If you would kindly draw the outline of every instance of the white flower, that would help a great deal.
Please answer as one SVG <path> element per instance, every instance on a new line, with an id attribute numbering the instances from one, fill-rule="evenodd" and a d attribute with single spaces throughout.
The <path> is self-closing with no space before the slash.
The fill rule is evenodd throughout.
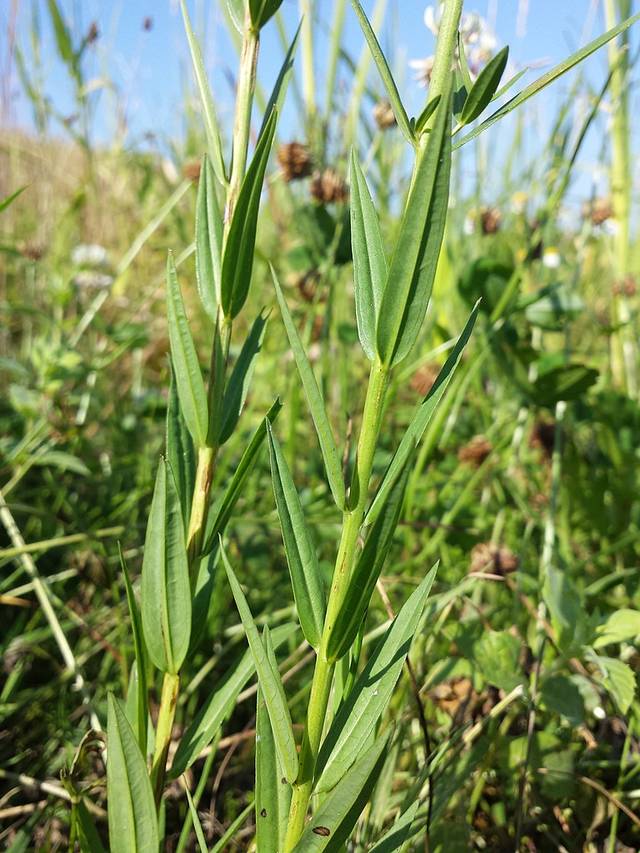
<path id="1" fill-rule="evenodd" d="M 557 248 L 553 247 L 550 247 L 544 250 L 542 261 L 544 266 L 550 269 L 557 269 L 561 263 L 561 257 Z"/>
<path id="2" fill-rule="evenodd" d="M 429 84 L 431 80 L 435 58 L 434 56 L 430 56 L 423 59 L 410 60 L 409 64 L 412 69 L 414 69 L 414 77 L 419 85 L 426 88 Z"/>
<path id="3" fill-rule="evenodd" d="M 86 266 L 99 267 L 107 265 L 108 259 L 107 249 L 101 245 L 95 244 L 80 244 L 72 250 L 71 259 L 73 264 L 77 266 Z"/>
<path id="4" fill-rule="evenodd" d="M 106 289 L 110 287 L 114 280 L 112 275 L 91 270 L 83 270 L 74 277 L 74 282 L 77 287 L 84 289 Z"/>

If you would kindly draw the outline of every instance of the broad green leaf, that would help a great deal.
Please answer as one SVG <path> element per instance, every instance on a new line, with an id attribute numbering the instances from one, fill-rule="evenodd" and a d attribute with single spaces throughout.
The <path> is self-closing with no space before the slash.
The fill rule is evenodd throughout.
<path id="1" fill-rule="evenodd" d="M 205 154 L 202 161 L 196 204 L 195 238 L 196 256 L 196 278 L 199 295 L 205 310 L 211 319 L 215 321 L 221 300 L 221 273 L 223 230 L 223 222 L 216 193 L 213 171 L 209 159 Z"/>
<path id="2" fill-rule="evenodd" d="M 323 628 L 325 612 L 325 598 L 316 550 L 306 524 L 300 500 L 287 463 L 277 440 L 273 434 L 271 428 L 267 425 L 270 458 L 273 487 L 299 620 L 305 637 L 312 647 L 318 648 Z"/>
<path id="3" fill-rule="evenodd" d="M 597 649 L 610 644 L 633 641 L 640 635 L 640 611 L 623 608 L 610 615 L 604 623 L 597 628 L 597 637 L 593 643 L 593 647 Z"/>
<path id="4" fill-rule="evenodd" d="M 249 5 L 252 24 L 258 30 L 264 27 L 269 20 L 278 10 L 282 4 L 283 0 L 249 0 Z"/>
<path id="5" fill-rule="evenodd" d="M 319 792 L 330 790 L 346 775 L 350 775 L 349 769 L 366 744 L 381 716 L 385 712 L 400 675 L 437 572 L 437 565 L 429 572 L 406 602 L 377 646 L 366 666 L 345 701 L 341 706 L 321 747 L 317 764 L 318 779 L 315 789 Z"/>
<path id="6" fill-rule="evenodd" d="M 291 316 L 275 272 L 272 267 L 272 276 L 283 320 L 299 373 L 305 392 L 321 449 L 329 485 L 336 504 L 342 510 L 345 505 L 345 489 L 340 458 L 319 387 L 295 325 Z"/>
<path id="7" fill-rule="evenodd" d="M 196 463 L 193 442 L 181 411 L 178 396 L 176 380 L 172 364 L 166 423 L 166 450 L 167 460 L 174 476 L 179 497 L 185 526 L 185 532 L 191 506 L 195 479 Z"/>
<path id="8" fill-rule="evenodd" d="M 0 213 L 2 212 L 10 206 L 14 200 L 18 198 L 27 187 L 28 186 L 23 186 L 11 194 L 0 201 Z"/>
<path id="9" fill-rule="evenodd" d="M 392 73 L 375 34 L 359 0 L 351 0 L 355 12 L 372 56 L 384 85 L 399 128 L 410 143 L 415 146 L 416 141 L 411 126 L 410 121 L 403 104 Z"/>
<path id="10" fill-rule="evenodd" d="M 375 740 L 374 744 L 360 757 L 330 794 L 323 800 L 311 819 L 307 824 L 301 838 L 293 849 L 293 853 L 317 853 L 324 850 L 337 852 L 349 837 L 368 799 L 383 764 L 387 747 L 387 738 L 383 737 Z"/>
<path id="11" fill-rule="evenodd" d="M 197 810 L 188 786 L 185 786 L 185 791 L 187 798 L 193 826 L 201 853 L 208 853 L 208 848 L 200 820 Z"/>
<path id="12" fill-rule="evenodd" d="M 284 776 L 292 784 L 298 773 L 298 759 L 291 718 L 279 672 L 273 667 L 260 638 L 244 594 L 229 562 L 222 544 L 220 544 L 222 558 L 225 569 L 247 638 L 273 730 L 278 756 L 283 768 Z"/>
<path id="13" fill-rule="evenodd" d="M 172 362 L 175 375 L 177 390 L 183 417 L 197 447 L 205 447 L 208 430 L 208 410 L 206 390 L 184 307 L 173 256 L 169 253 L 167 265 L 167 314 Z"/>
<path id="14" fill-rule="evenodd" d="M 400 515 L 407 481 L 413 456 L 409 455 L 393 486 L 388 492 L 388 498 L 376 521 L 370 528 L 364 545 L 349 581 L 347 591 L 333 625 L 328 627 L 327 657 L 332 661 L 337 660 L 347 653 L 354 641 L 367 612 L 371 598 L 391 545 Z"/>
<path id="15" fill-rule="evenodd" d="M 186 0 L 180 0 L 181 9 L 195 76 L 204 115 L 205 128 L 211 162 L 217 178 L 222 185 L 227 185 L 227 179 L 217 118 L 215 108 L 206 70 L 199 45 L 193 31 L 186 4 Z"/>
<path id="16" fill-rule="evenodd" d="M 158 853 L 159 840 L 156 811 L 151 784 L 146 764 L 133 732 L 121 707 L 110 693 L 108 698 L 107 755 L 107 794 L 110 849 L 119 853 Z"/>
<path id="17" fill-rule="evenodd" d="M 228 716 L 236 705 L 237 697 L 255 671 L 252 653 L 248 650 L 228 675 L 225 682 L 212 693 L 183 735 L 176 751 L 170 772 L 171 778 L 177 778 L 196 760 L 204 749 L 210 744 Z M 296 626 L 291 623 L 278 627 L 271 632 L 272 645 L 277 648 L 296 632 Z"/>
<path id="18" fill-rule="evenodd" d="M 274 109 L 257 144 L 253 158 L 246 172 L 232 217 L 223 257 L 221 283 L 221 305 L 226 319 L 234 319 L 242 308 L 249 292 L 253 266 L 258 215 L 264 177 L 275 132 L 278 112 Z"/>
<path id="19" fill-rule="evenodd" d="M 129 613 L 130 624 L 133 637 L 134 657 L 137 670 L 135 683 L 136 687 L 136 722 L 135 731 L 142 754 L 146 756 L 148 717 L 146 667 L 146 658 L 140 612 L 133 590 L 128 570 L 118 542 L 119 558 L 124 580 Z"/>
<path id="20" fill-rule="evenodd" d="M 601 671 L 603 678 L 602 683 L 623 715 L 627 713 L 635 696 L 636 686 L 635 674 L 628 664 L 616 659 L 593 654 L 590 655 Z"/>
<path id="21" fill-rule="evenodd" d="M 412 825 L 421 802 L 416 801 L 401 815 L 396 820 L 386 833 L 370 848 L 369 853 L 392 853 L 401 849 L 405 843 L 411 836 Z"/>
<path id="22" fill-rule="evenodd" d="M 456 344 L 441 370 L 435 382 L 414 416 L 385 474 L 381 485 L 365 518 L 365 526 L 373 523 L 384 505 L 389 491 L 392 487 L 407 459 L 419 442 L 450 382 L 470 337 L 478 315 L 479 304 L 475 305 Z"/>
<path id="23" fill-rule="evenodd" d="M 585 702 L 578 686 L 569 676 L 558 674 L 543 679 L 540 689 L 540 695 L 547 709 L 551 711 L 562 715 L 568 719 L 573 726 L 579 726 L 584 722 L 585 714 Z"/>
<path id="24" fill-rule="evenodd" d="M 532 83 L 501 107 L 484 121 L 480 125 L 457 142 L 454 147 L 456 149 L 475 138 L 502 118 L 552 83 L 618 35 L 640 20 L 640 13 L 637 13 L 594 40 Z"/>
<path id="25" fill-rule="evenodd" d="M 282 408 L 281 402 L 277 399 L 271 407 L 266 416 L 254 433 L 234 471 L 233 477 L 219 503 L 214 505 L 208 516 L 206 537 L 201 556 L 206 556 L 216 545 L 218 541 L 218 536 L 224 532 L 234 507 L 242 492 L 247 479 L 252 470 L 259 452 L 266 437 L 266 422 L 273 423 Z"/>
<path id="26" fill-rule="evenodd" d="M 552 625 L 557 633 L 560 646 L 564 652 L 581 644 L 586 637 L 586 615 L 582 601 L 575 587 L 565 572 L 556 568 L 550 567 L 547 572 L 543 587 L 543 596 L 549 610 Z"/>
<path id="27" fill-rule="evenodd" d="M 141 592 L 142 623 L 146 646 L 153 664 L 162 671 L 177 674 L 188 651 L 191 627 L 191 595 L 184 525 L 177 492 L 172 472 L 165 461 L 161 459 L 158 469 L 153 497 L 148 520 L 142 569 Z"/>
<path id="28" fill-rule="evenodd" d="M 511 691 L 522 679 L 518 662 L 521 649 L 521 641 L 506 630 L 500 631 L 490 631 L 484 631 L 480 638 L 473 644 L 473 656 L 480 672 L 489 683 L 507 692 Z"/>
<path id="29" fill-rule="evenodd" d="M 451 91 L 444 93 L 436 111 L 434 124 L 425 149 L 419 153 L 412 185 L 406 204 L 399 235 L 391 261 L 379 312 L 377 331 L 377 350 L 382 364 L 394 365 L 406 356 L 415 342 L 427 310 L 443 237 L 447 212 L 451 158 Z"/>
<path id="30" fill-rule="evenodd" d="M 468 124 L 475 120 L 484 110 L 492 100 L 498 88 L 508 60 L 509 50 L 508 45 L 494 56 L 480 73 L 469 92 L 463 107 L 460 119 L 461 124 Z"/>
<path id="31" fill-rule="evenodd" d="M 256 845 L 260 853 L 276 853 L 284 849 L 283 845 L 286 832 L 292 789 L 288 783 L 284 782 L 282 768 L 278 759 L 273 733 L 262 691 L 258 688 L 256 719 L 256 790 L 255 801 Z M 278 668 L 268 628 L 265 627 L 263 636 L 266 651 L 273 668 Z"/>
<path id="32" fill-rule="evenodd" d="M 269 317 L 261 312 L 254 322 L 241 350 L 225 388 L 222 409 L 223 415 L 219 443 L 222 444 L 228 440 L 233 433 L 238 422 L 250 385 L 256 358 L 261 349 L 268 318 Z"/>
<path id="33" fill-rule="evenodd" d="M 354 148 L 351 154 L 351 194 L 350 198 L 351 236 L 353 259 L 355 299 L 358 331 L 361 344 L 369 360 L 374 361 L 376 351 L 375 336 L 378 313 L 388 270 L 377 214 L 364 175 L 360 166 Z"/>

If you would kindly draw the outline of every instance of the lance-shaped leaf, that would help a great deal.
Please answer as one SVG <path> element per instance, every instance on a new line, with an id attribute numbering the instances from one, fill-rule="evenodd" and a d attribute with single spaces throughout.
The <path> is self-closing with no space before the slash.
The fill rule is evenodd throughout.
<path id="1" fill-rule="evenodd" d="M 278 442 L 269 425 L 267 425 L 270 458 L 273 487 L 299 620 L 305 637 L 314 648 L 318 648 L 323 628 L 325 612 L 325 599 L 316 550 L 307 527 L 299 497 L 288 466 Z"/>
<path id="2" fill-rule="evenodd" d="M 456 344 L 441 370 L 435 382 L 414 416 L 386 472 L 380 487 L 365 518 L 365 525 L 372 524 L 385 504 L 387 497 L 407 459 L 419 442 L 437 407 L 445 392 L 458 365 L 464 349 L 469 339 L 478 315 L 479 304 L 477 302 Z"/>
<path id="3" fill-rule="evenodd" d="M 322 802 L 307 825 L 300 839 L 294 848 L 292 853 L 316 853 L 325 850 L 337 853 L 344 848 L 340 846 L 349 838 L 368 799 L 384 762 L 387 745 L 387 738 L 377 738 L 371 747 L 356 761 L 351 770 Z"/>
<path id="4" fill-rule="evenodd" d="M 203 110 L 206 133 L 211 161 L 217 178 L 222 185 L 226 185 L 227 181 L 218 124 L 213 99 L 208 80 L 207 72 L 202 57 L 201 51 L 192 28 L 185 0 L 180 0 L 181 9 L 198 89 Z"/>
<path id="5" fill-rule="evenodd" d="M 291 316 L 275 272 L 272 267 L 272 274 L 277 297 L 285 327 L 307 399 L 321 449 L 329 485 L 337 506 L 342 509 L 345 505 L 345 489 L 340 458 L 319 387 L 295 325 Z"/>
<path id="6" fill-rule="evenodd" d="M 153 793 L 147 767 L 133 732 L 124 712 L 113 695 L 109 693 L 107 739 L 108 748 L 107 767 L 107 790 L 110 849 L 130 853 L 157 853 L 159 846 L 159 837 Z"/>
<path id="7" fill-rule="evenodd" d="M 242 308 L 248 295 L 252 274 L 259 207 L 264 177 L 274 136 L 277 120 L 277 110 L 274 109 L 257 144 L 253 158 L 244 178 L 233 214 L 226 242 L 222 266 L 221 291 L 221 303 L 225 318 L 234 319 Z"/>
<path id="8" fill-rule="evenodd" d="M 441 95 L 437 95 L 428 102 L 420 115 L 415 121 L 416 134 L 421 134 L 425 129 L 429 120 L 435 111 L 441 99 Z"/>
<path id="9" fill-rule="evenodd" d="M 341 706 L 321 747 L 317 765 L 317 791 L 330 790 L 343 778 L 371 736 L 378 721 L 386 709 L 399 677 L 421 617 L 437 571 L 434 566 L 406 602 L 379 643 L 346 700 Z"/>
<path id="10" fill-rule="evenodd" d="M 171 778 L 178 778 L 198 757 L 211 742 L 235 706 L 240 692 L 245 686 L 255 671 L 253 656 L 248 649 L 227 677 L 225 682 L 214 691 L 194 719 L 183 735 L 176 751 L 170 771 Z M 271 633 L 272 647 L 277 648 L 296 633 L 297 627 L 293 624 L 285 624 L 274 629 Z"/>
<path id="11" fill-rule="evenodd" d="M 416 801 L 401 815 L 400 815 L 389 829 L 370 849 L 370 853 L 394 853 L 399 850 L 404 849 L 403 845 L 412 836 L 412 828 L 420 803 Z"/>
<path id="12" fill-rule="evenodd" d="M 187 797 L 189 809 L 193 826 L 201 853 L 208 853 L 208 847 L 197 809 L 194 801 L 188 787 L 185 787 L 185 792 Z"/>
<path id="13" fill-rule="evenodd" d="M 167 265 L 167 314 L 172 362 L 175 375 L 177 390 L 183 417 L 196 445 L 202 448 L 206 443 L 208 428 L 208 413 L 207 396 L 203 379 L 185 311 L 172 253 L 169 253 Z"/>
<path id="14" fill-rule="evenodd" d="M 379 357 L 385 365 L 396 364 L 406 356 L 415 342 L 428 306 L 443 238 L 447 212 L 451 159 L 451 91 L 443 95 L 436 112 L 435 122 L 425 150 L 420 153 L 411 189 L 407 201 L 399 235 L 391 262 L 379 313 L 377 332 L 377 345 Z"/>
<path id="15" fill-rule="evenodd" d="M 281 115 L 285 97 L 293 70 L 293 61 L 297 46 L 302 22 L 300 22 L 289 46 L 265 109 L 263 121 L 260 131 L 261 136 L 269 119 L 275 108 Z"/>
<path id="16" fill-rule="evenodd" d="M 128 570 L 118 542 L 119 557 L 124 580 L 134 647 L 134 655 L 136 667 L 135 688 L 136 692 L 135 699 L 135 731 L 142 753 L 146 755 L 148 718 L 148 700 L 146 672 L 147 664 L 140 613 L 131 582 Z"/>
<path id="17" fill-rule="evenodd" d="M 298 756 L 295 743 L 291 718 L 282 683 L 278 670 L 274 669 L 262 643 L 244 594 L 229 562 L 222 544 L 220 544 L 222 559 L 249 645 L 273 730 L 278 756 L 283 768 L 284 776 L 292 784 L 298 773 Z"/>
<path id="18" fill-rule="evenodd" d="M 278 10 L 282 4 L 282 0 L 249 0 L 249 6 L 252 24 L 258 30 L 265 26 L 268 21 Z"/>
<path id="19" fill-rule="evenodd" d="M 146 646 L 152 661 L 161 671 L 177 674 L 188 650 L 191 626 L 191 595 L 188 563 L 183 520 L 178 496 L 172 472 L 162 458 L 159 464 L 147 528 L 142 570 L 141 596 L 142 623 Z"/>
<path id="20" fill-rule="evenodd" d="M 221 269 L 223 230 L 223 223 L 217 197 L 214 177 L 209 158 L 205 154 L 201 167 L 196 205 L 195 237 L 196 257 L 196 278 L 199 295 L 205 310 L 211 319 L 215 321 L 221 298 Z"/>
<path id="21" fill-rule="evenodd" d="M 351 151 L 351 202 L 350 206 L 355 298 L 358 331 L 361 344 L 369 360 L 374 361 L 376 352 L 375 342 L 377 317 L 388 270 L 377 214 L 363 173 L 354 150 Z"/>
<path id="22" fill-rule="evenodd" d="M 492 100 L 498 88 L 508 60 L 509 50 L 508 45 L 492 58 L 481 72 L 469 92 L 464 104 L 460 118 L 461 124 L 468 124 L 475 120 L 484 110 Z"/>
<path id="23" fill-rule="evenodd" d="M 262 691 L 258 688 L 256 718 L 256 788 L 255 799 L 256 841 L 257 849 L 263 853 L 277 853 L 284 848 L 284 838 L 286 833 L 292 789 L 288 783 L 284 782 L 282 769 L 277 753 L 274 736 Z M 265 626 L 263 635 L 265 647 L 273 669 L 278 668 L 269 629 Z"/>
<path id="24" fill-rule="evenodd" d="M 207 529 L 204 546 L 202 550 L 202 556 L 206 556 L 214 548 L 218 541 L 218 537 L 224 532 L 234 507 L 241 494 L 247 479 L 252 470 L 258 454 L 266 437 L 266 422 L 273 423 L 282 408 L 281 402 L 278 398 L 271 407 L 266 416 L 254 433 L 239 462 L 235 468 L 233 476 L 221 500 L 213 507 L 208 516 Z"/>
<path id="25" fill-rule="evenodd" d="M 222 407 L 223 417 L 219 440 L 222 445 L 233 434 L 243 408 L 251 381 L 256 358 L 261 349 L 268 317 L 261 312 L 254 322 L 241 350 L 225 388 L 224 397 Z"/>
<path id="26" fill-rule="evenodd" d="M 171 364 L 171 377 L 167 410 L 166 427 L 166 452 L 167 460 L 174 476 L 180 500 L 181 508 L 185 525 L 189 515 L 192 499 L 195 480 L 196 465 L 193 441 L 185 423 L 180 407 L 175 374 Z"/>
<path id="27" fill-rule="evenodd" d="M 370 600 L 392 542 L 393 536 L 399 519 L 412 458 L 410 454 L 398 476 L 394 485 L 388 492 L 388 498 L 374 525 L 370 528 L 366 541 L 349 582 L 346 594 L 333 625 L 329 627 L 329 634 L 327 646 L 327 656 L 330 661 L 335 661 L 346 654 L 356 638 L 359 629 L 368 609 Z"/>
<path id="28" fill-rule="evenodd" d="M 414 146 L 416 140 L 411 128 L 411 124 L 403 104 L 392 73 L 375 34 L 359 0 L 352 0 L 352 5 L 357 16 L 368 46 L 388 95 L 398 126 L 409 142 Z"/>

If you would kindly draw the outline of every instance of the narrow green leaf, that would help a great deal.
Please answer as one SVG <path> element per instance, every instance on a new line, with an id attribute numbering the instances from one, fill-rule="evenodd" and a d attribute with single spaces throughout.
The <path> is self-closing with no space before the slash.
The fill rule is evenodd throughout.
<path id="1" fill-rule="evenodd" d="M 508 60 L 509 50 L 507 45 L 490 60 L 480 73 L 469 93 L 464 104 L 460 118 L 461 124 L 468 124 L 475 120 L 484 110 L 492 100 L 498 88 Z"/>
<path id="2" fill-rule="evenodd" d="M 534 96 L 596 51 L 640 20 L 640 12 L 619 24 L 591 42 L 533 82 L 496 111 L 478 126 L 454 145 L 455 150 L 475 138 L 487 129 L 530 98 Z"/>
<path id="3" fill-rule="evenodd" d="M 466 54 L 464 42 L 461 31 L 459 29 L 457 35 L 458 57 L 458 69 L 461 79 L 461 84 L 468 94 L 473 89 L 473 82 L 470 68 L 468 63 L 468 59 Z"/>
<path id="4" fill-rule="evenodd" d="M 337 852 L 349 837 L 366 803 L 384 762 L 387 745 L 387 738 L 383 737 L 375 740 L 373 746 L 358 759 L 347 774 L 323 801 L 307 825 L 300 839 L 294 848 L 292 853 L 317 853 L 324 850 Z"/>
<path id="5" fill-rule="evenodd" d="M 223 222 L 216 193 L 213 171 L 209 159 L 205 154 L 203 158 L 198 187 L 196 206 L 195 236 L 196 256 L 196 278 L 198 290 L 203 306 L 211 319 L 215 321 L 221 300 L 221 275 L 223 228 Z"/>
<path id="6" fill-rule="evenodd" d="M 231 222 L 223 256 L 221 283 L 221 303 L 225 318 L 234 319 L 242 308 L 249 292 L 253 266 L 258 216 L 264 177 L 274 137 L 278 113 L 274 109 L 256 146 L 253 158 L 244 177 Z"/>
<path id="7" fill-rule="evenodd" d="M 197 85 L 203 110 L 206 134 L 208 143 L 210 159 L 218 181 L 223 185 L 227 185 L 227 179 L 218 124 L 212 94 L 210 89 L 206 70 L 199 45 L 193 31 L 185 0 L 180 0 L 181 9 Z"/>
<path id="8" fill-rule="evenodd" d="M 260 137 L 263 133 L 266 125 L 274 109 L 277 109 L 278 114 L 282 114 L 284 100 L 293 71 L 293 61 L 297 46 L 302 22 L 300 22 L 289 46 L 265 109 L 263 121 L 260 131 Z"/>
<path id="9" fill-rule="evenodd" d="M 494 95 L 491 102 L 498 100 L 512 88 L 529 70 L 529 68 L 525 67 L 511 77 Z"/>
<path id="10" fill-rule="evenodd" d="M 267 429 L 273 487 L 299 620 L 305 637 L 312 647 L 318 648 L 323 628 L 325 612 L 325 598 L 316 550 L 306 524 L 300 500 L 287 463 L 277 440 L 268 424 Z"/>
<path id="11" fill-rule="evenodd" d="M 292 784 L 298 773 L 298 759 L 291 718 L 279 672 L 273 668 L 264 648 L 245 597 L 221 543 L 220 545 L 222 558 L 239 614 L 244 627 L 260 685 L 264 696 L 275 739 L 278 756 L 284 770 L 284 777 Z"/>
<path id="12" fill-rule="evenodd" d="M 147 649 L 153 664 L 162 671 L 174 674 L 178 672 L 188 650 L 191 626 L 191 594 L 183 519 L 173 475 L 165 461 L 161 459 L 158 469 L 153 497 L 148 521 L 142 569 L 141 597 L 142 624 Z"/>
<path id="13" fill-rule="evenodd" d="M 451 91 L 444 95 L 437 109 L 435 121 L 425 150 L 420 153 L 411 190 L 408 197 L 399 235 L 391 262 L 379 313 L 377 332 L 377 345 L 379 357 L 384 364 L 391 365 L 398 363 L 408 354 L 419 332 L 428 306 L 443 238 L 447 212 L 451 158 Z"/>
<path id="14" fill-rule="evenodd" d="M 177 390 L 184 419 L 197 447 L 205 447 L 208 430 L 208 415 L 207 394 L 185 311 L 172 253 L 169 253 L 167 265 L 167 317 L 173 367 L 175 374 Z"/>
<path id="15" fill-rule="evenodd" d="M 133 732 L 121 707 L 113 695 L 109 693 L 107 735 L 108 743 L 107 766 L 107 790 L 110 849 L 125 853 L 158 853 L 159 839 L 156 812 L 151 784 L 146 764 Z"/>
<path id="16" fill-rule="evenodd" d="M 399 128 L 410 143 L 415 146 L 416 140 L 409 119 L 403 104 L 390 68 L 375 34 L 359 0 L 351 0 L 355 12 L 375 63 L 385 88 Z"/>
<path id="17" fill-rule="evenodd" d="M 388 270 L 378 218 L 365 177 L 360 166 L 354 149 L 351 151 L 351 202 L 350 206 L 351 224 L 351 238 L 353 258 L 355 298 L 358 331 L 361 344 L 370 362 L 375 359 L 375 336 L 378 313 Z"/>
<path id="18" fill-rule="evenodd" d="M 140 611 L 134 594 L 128 570 L 121 550 L 120 543 L 118 543 L 119 558 L 124 580 L 134 647 L 134 657 L 137 669 L 136 686 L 137 690 L 136 703 L 136 735 L 142 754 L 146 756 L 148 718 L 146 666 L 146 657 Z"/>
<path id="19" fill-rule="evenodd" d="M 217 544 L 218 538 L 224 531 L 237 501 L 241 494 L 247 479 L 254 466 L 258 454 L 266 437 L 266 422 L 273 423 L 282 408 L 281 402 L 278 398 L 271 407 L 266 416 L 254 433 L 234 471 L 232 479 L 219 503 L 215 504 L 208 517 L 205 545 L 202 550 L 202 556 L 206 556 Z"/>
<path id="20" fill-rule="evenodd" d="M 255 671 L 252 653 L 248 650 L 230 672 L 225 682 L 212 693 L 183 735 L 176 751 L 170 772 L 171 778 L 176 778 L 186 771 L 212 741 L 235 706 L 239 694 Z M 277 627 L 271 633 L 272 646 L 277 648 L 296 633 L 297 628 L 293 623 Z"/>
<path id="21" fill-rule="evenodd" d="M 258 30 L 262 29 L 269 20 L 278 10 L 282 4 L 282 0 L 249 0 L 249 5 L 252 24 Z"/>
<path id="22" fill-rule="evenodd" d="M 262 691 L 258 688 L 256 719 L 256 794 L 255 799 L 256 845 L 260 853 L 277 853 L 282 850 L 286 831 L 292 790 L 290 785 L 283 781 L 282 767 L 278 759 L 275 741 Z M 268 627 L 265 626 L 263 636 L 266 651 L 273 669 L 278 669 Z"/>
<path id="23" fill-rule="evenodd" d="M 411 831 L 414 820 L 420 804 L 419 800 L 412 804 L 394 823 L 389 829 L 370 849 L 369 853 L 395 853 L 395 851 L 402 849 L 404 844 L 411 836 Z"/>
<path id="24" fill-rule="evenodd" d="M 11 194 L 0 201 L 0 213 L 9 207 L 13 202 L 16 199 L 23 193 L 27 186 L 23 186 Z"/>
<path id="25" fill-rule="evenodd" d="M 437 95 L 428 102 L 420 115 L 415 122 L 416 134 L 421 135 L 427 124 L 427 123 L 435 111 L 441 100 L 441 95 Z"/>
<path id="26" fill-rule="evenodd" d="M 386 472 L 380 487 L 365 518 L 364 524 L 368 525 L 373 523 L 384 505 L 389 491 L 395 482 L 407 459 L 419 442 L 448 386 L 460 360 L 465 347 L 470 337 L 478 315 L 479 301 L 472 311 L 456 344 L 441 370 L 435 382 L 414 416 Z"/>
<path id="27" fill-rule="evenodd" d="M 105 849 L 95 826 L 94 821 L 85 803 L 83 798 L 77 804 L 78 836 L 79 848 L 82 852 L 87 851 L 87 853 L 105 853 Z M 7 853 L 10 853 L 10 848 L 7 848 Z"/>
<path id="28" fill-rule="evenodd" d="M 261 312 L 255 320 L 242 348 L 226 385 L 222 407 L 223 417 L 219 440 L 220 444 L 226 442 L 232 435 L 238 422 L 250 385 L 256 358 L 261 349 L 268 318 L 269 317 Z"/>
<path id="29" fill-rule="evenodd" d="M 337 506 L 342 509 L 345 505 L 345 490 L 340 459 L 322 397 L 313 371 L 288 308 L 273 267 L 272 276 L 285 327 L 308 402 L 321 449 L 330 488 Z"/>
<path id="30" fill-rule="evenodd" d="M 393 486 L 388 492 L 388 497 L 384 506 L 370 530 L 351 577 L 344 600 L 333 625 L 328 628 L 327 658 L 332 661 L 336 661 L 348 652 L 356 637 L 367 612 L 371 597 L 389 551 L 401 512 L 404 495 L 413 457 L 410 453 Z"/>
<path id="31" fill-rule="evenodd" d="M 189 516 L 194 488 L 196 463 L 193 442 L 181 411 L 178 397 L 177 386 L 173 365 L 171 365 L 171 375 L 166 423 L 166 450 L 167 460 L 174 474 L 176 485 L 180 500 L 181 508 L 186 528 L 186 521 Z"/>
<path id="32" fill-rule="evenodd" d="M 72 74 L 75 74 L 76 60 L 70 33 L 68 26 L 62 15 L 56 0 L 48 0 L 48 7 L 53 27 L 58 52 L 61 58 L 68 67 Z"/>
<path id="33" fill-rule="evenodd" d="M 401 672 L 437 572 L 437 565 L 429 572 L 406 602 L 377 646 L 366 666 L 345 701 L 341 706 L 321 747 L 316 770 L 318 779 L 315 789 L 319 792 L 330 790 L 342 779 L 365 746 L 378 721 L 386 709 Z"/>
<path id="34" fill-rule="evenodd" d="M 200 820 L 197 810 L 188 786 L 185 786 L 185 791 L 187 798 L 192 821 L 197 840 L 201 853 L 208 853 L 208 848 Z"/>
<path id="35" fill-rule="evenodd" d="M 229 844 L 233 839 L 236 833 L 244 823 L 248 816 L 254 808 L 254 803 L 250 802 L 240 813 L 230 825 L 223 835 L 210 850 L 209 853 L 225 853 L 229 848 Z"/>

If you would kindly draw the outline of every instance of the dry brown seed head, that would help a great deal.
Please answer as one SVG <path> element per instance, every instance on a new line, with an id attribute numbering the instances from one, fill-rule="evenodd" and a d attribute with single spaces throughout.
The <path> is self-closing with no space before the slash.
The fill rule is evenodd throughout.
<path id="1" fill-rule="evenodd" d="M 499 546 L 493 543 L 478 543 L 472 550 L 471 555 L 470 572 L 474 573 L 479 572 L 488 572 L 503 576 L 516 571 L 519 565 L 519 558 L 510 549 L 505 546 Z"/>
<path id="2" fill-rule="evenodd" d="M 288 182 L 304 178 L 311 174 L 312 165 L 312 159 L 308 147 L 304 144 L 293 140 L 292 142 L 280 145 L 277 151 L 277 158 L 285 181 Z"/>
<path id="3" fill-rule="evenodd" d="M 389 101 L 385 99 L 382 99 L 375 104 L 372 111 L 374 120 L 380 130 L 386 130 L 396 125 L 396 119 L 391 105 Z"/>
<path id="4" fill-rule="evenodd" d="M 494 234 L 498 232 L 501 226 L 501 220 L 502 218 L 500 210 L 494 207 L 489 207 L 487 208 L 483 208 L 480 213 L 480 221 L 482 233 L 486 235 Z"/>
<path id="5" fill-rule="evenodd" d="M 488 457 L 493 449 L 492 443 L 483 435 L 476 435 L 465 445 L 458 450 L 458 460 L 463 463 L 468 463 L 478 468 Z"/>
<path id="6" fill-rule="evenodd" d="M 423 365 L 415 372 L 410 381 L 410 387 L 422 396 L 426 396 L 433 386 L 439 374 L 440 368 L 434 361 Z"/>
<path id="7" fill-rule="evenodd" d="M 349 190 L 346 181 L 332 168 L 328 168 L 321 172 L 315 172 L 311 182 L 310 191 L 313 198 L 317 201 L 323 204 L 336 203 L 343 203 L 347 201 L 349 196 Z"/>
<path id="8" fill-rule="evenodd" d="M 182 169 L 183 176 L 187 179 L 195 183 L 199 180 L 201 169 L 201 161 L 196 158 L 192 158 L 184 162 Z"/>

